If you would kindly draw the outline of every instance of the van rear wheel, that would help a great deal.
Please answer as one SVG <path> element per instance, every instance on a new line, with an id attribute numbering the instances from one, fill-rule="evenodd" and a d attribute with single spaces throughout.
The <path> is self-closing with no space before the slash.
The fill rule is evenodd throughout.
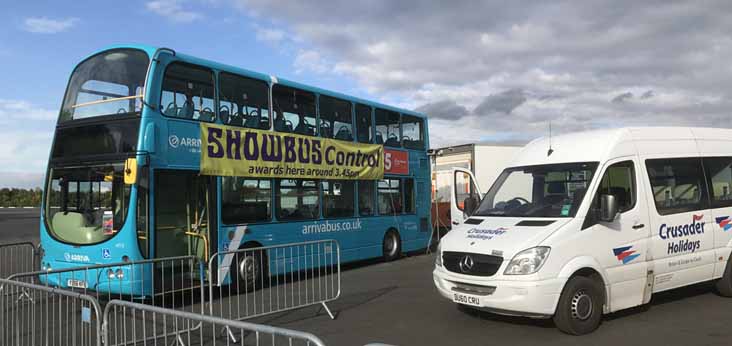
<path id="1" fill-rule="evenodd" d="M 732 297 L 732 261 L 732 257 L 731 255 L 727 262 L 725 270 L 722 277 L 715 282 L 715 287 L 718 294 L 724 297 Z"/>
<path id="2" fill-rule="evenodd" d="M 581 335 L 589 333 L 597 329 L 601 321 L 603 304 L 602 297 L 602 285 L 588 277 L 578 276 L 570 278 L 562 292 L 558 304 L 553 320 L 558 329 L 566 333 L 574 335 Z"/>

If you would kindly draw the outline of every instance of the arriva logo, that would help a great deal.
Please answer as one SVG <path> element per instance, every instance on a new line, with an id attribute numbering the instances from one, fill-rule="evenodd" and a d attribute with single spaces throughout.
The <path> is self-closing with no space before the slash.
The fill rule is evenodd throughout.
<path id="1" fill-rule="evenodd" d="M 88 256 L 86 255 L 76 254 L 64 253 L 64 258 L 66 261 L 85 262 L 89 262 L 90 260 Z"/>
<path id="2" fill-rule="evenodd" d="M 169 145 L 174 148 L 177 148 L 179 144 L 179 138 L 175 135 L 170 135 L 169 138 Z"/>
<path id="3" fill-rule="evenodd" d="M 190 150 L 199 151 L 201 144 L 201 140 L 196 138 L 186 137 L 179 137 L 175 134 L 169 135 L 168 141 L 171 148 L 175 148 L 182 147 Z"/>

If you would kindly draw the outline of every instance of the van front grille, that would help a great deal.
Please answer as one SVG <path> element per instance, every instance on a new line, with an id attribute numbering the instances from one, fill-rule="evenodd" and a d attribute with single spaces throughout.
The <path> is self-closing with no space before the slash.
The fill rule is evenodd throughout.
<path id="1" fill-rule="evenodd" d="M 443 264 L 448 271 L 466 275 L 483 276 L 492 276 L 497 272 L 503 262 L 503 258 L 499 256 L 471 253 L 446 251 L 442 253 L 443 260 Z"/>

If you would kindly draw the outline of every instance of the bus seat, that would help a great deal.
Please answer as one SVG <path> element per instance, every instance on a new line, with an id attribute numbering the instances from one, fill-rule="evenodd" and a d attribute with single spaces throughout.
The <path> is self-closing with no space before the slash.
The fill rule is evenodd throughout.
<path id="1" fill-rule="evenodd" d="M 382 133 L 377 131 L 376 133 L 375 142 L 377 144 L 384 144 L 384 141 Z"/>
<path id="2" fill-rule="evenodd" d="M 290 132 L 292 131 L 287 131 L 287 127 L 286 120 L 282 117 L 276 117 L 274 120 L 274 129 L 275 131 L 284 132 Z"/>
<path id="3" fill-rule="evenodd" d="M 340 128 L 336 134 L 335 139 L 343 140 L 348 141 L 352 141 L 353 139 L 352 135 L 350 130 L 344 126 Z"/>
<path id="4" fill-rule="evenodd" d="M 258 128 L 260 123 L 259 116 L 255 115 L 248 115 L 250 116 L 246 116 L 246 120 L 244 124 L 245 127 L 252 128 Z"/>
<path id="5" fill-rule="evenodd" d="M 182 118 L 191 119 L 193 118 L 194 109 L 193 105 L 189 102 L 185 102 L 182 107 L 179 108 L 177 116 Z"/>
<path id="6" fill-rule="evenodd" d="M 230 116 L 228 124 L 230 125 L 241 126 L 242 126 L 244 122 L 241 115 L 239 113 L 235 113 Z"/>
<path id="7" fill-rule="evenodd" d="M 228 110 L 223 107 L 221 107 L 219 113 L 220 118 L 225 124 L 229 119 L 230 115 Z"/>
<path id="8" fill-rule="evenodd" d="M 397 137 L 395 136 L 390 136 L 384 144 L 384 145 L 391 146 L 399 146 L 399 141 Z"/>

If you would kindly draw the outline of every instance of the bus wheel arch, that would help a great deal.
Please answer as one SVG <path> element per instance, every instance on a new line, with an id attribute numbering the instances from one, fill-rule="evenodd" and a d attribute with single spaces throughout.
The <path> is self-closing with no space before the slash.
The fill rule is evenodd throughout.
<path id="1" fill-rule="evenodd" d="M 574 335 L 581 335 L 589 333 L 597 329 L 602 319 L 604 306 L 606 306 L 607 300 L 607 294 L 604 281 L 602 275 L 597 271 L 590 267 L 583 267 L 576 270 L 569 276 L 562 289 L 555 311 L 553 318 L 554 322 L 558 329 L 566 333 Z"/>
<path id="2" fill-rule="evenodd" d="M 393 261 L 397 259 L 401 256 L 402 250 L 402 242 L 401 237 L 397 229 L 392 227 L 387 230 L 383 238 L 382 247 L 382 256 L 384 260 L 388 262 Z"/>
<path id="3" fill-rule="evenodd" d="M 253 290 L 262 286 L 265 278 L 265 274 L 268 270 L 268 262 L 266 250 L 261 250 L 247 251 L 247 249 L 252 249 L 264 246 L 256 241 L 248 241 L 240 246 L 231 265 L 232 273 L 235 273 L 238 281 L 238 286 L 249 290 Z"/>

